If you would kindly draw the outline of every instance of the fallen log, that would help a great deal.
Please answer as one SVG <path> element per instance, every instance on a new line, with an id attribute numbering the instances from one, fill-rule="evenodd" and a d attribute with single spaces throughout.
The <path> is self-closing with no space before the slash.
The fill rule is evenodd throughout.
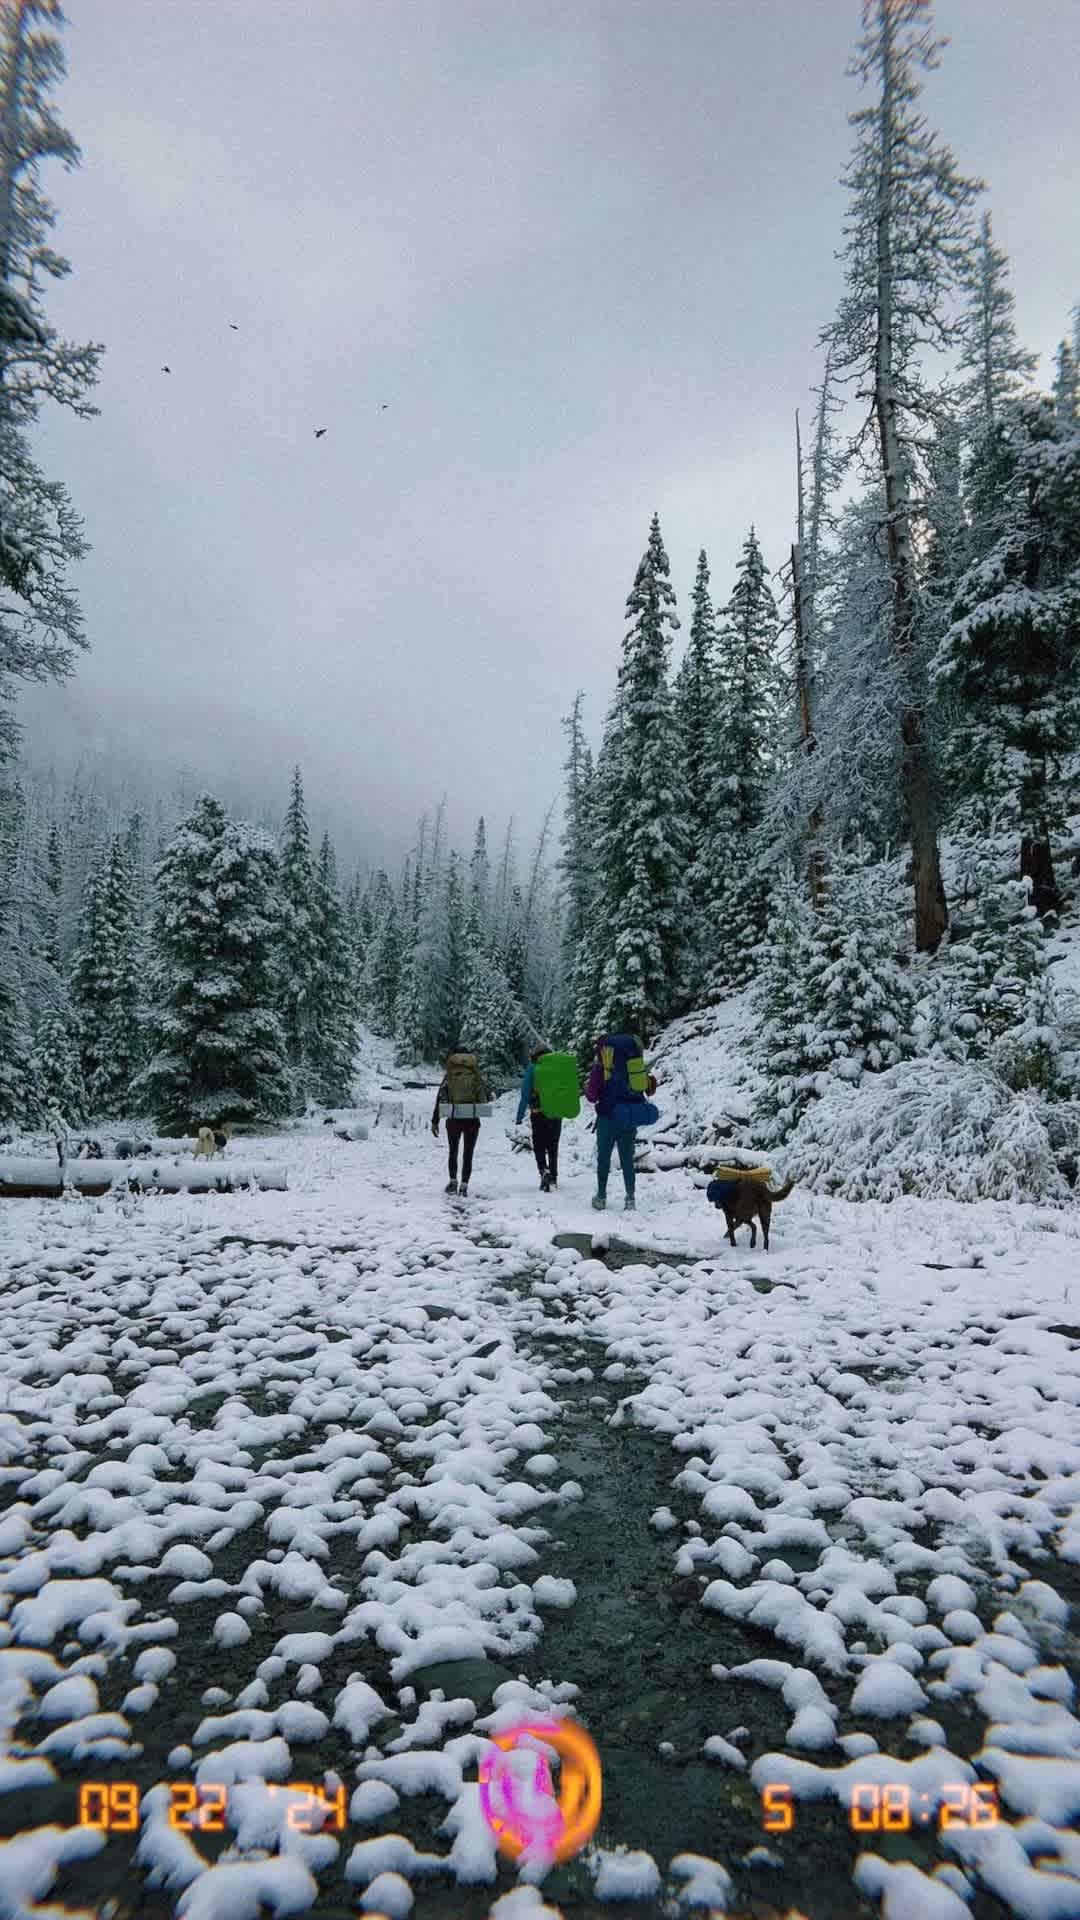
<path id="1" fill-rule="evenodd" d="M 212 1161 L 157 1158 L 134 1160 L 68 1160 L 61 1166 L 57 1160 L 40 1157 L 0 1156 L 0 1197 L 58 1197 L 66 1188 L 89 1197 L 103 1195 L 111 1191 L 228 1192 L 251 1188 L 282 1190 L 287 1187 L 287 1172 L 283 1164 L 224 1159 Z"/>

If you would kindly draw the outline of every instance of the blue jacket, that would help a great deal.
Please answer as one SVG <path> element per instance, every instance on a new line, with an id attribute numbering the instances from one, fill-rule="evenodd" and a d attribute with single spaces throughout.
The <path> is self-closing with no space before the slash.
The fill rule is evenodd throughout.
<path id="1" fill-rule="evenodd" d="M 520 1124 L 529 1110 L 533 1094 L 534 1076 L 533 1062 L 526 1069 L 521 1083 L 518 1108 L 515 1124 Z"/>

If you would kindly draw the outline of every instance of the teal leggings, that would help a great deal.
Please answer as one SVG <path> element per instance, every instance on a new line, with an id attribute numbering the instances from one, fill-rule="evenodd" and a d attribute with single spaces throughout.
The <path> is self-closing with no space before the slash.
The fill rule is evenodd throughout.
<path id="1" fill-rule="evenodd" d="M 597 1140 L 597 1185 L 600 1195 L 605 1195 L 608 1181 L 613 1149 L 617 1150 L 627 1196 L 634 1194 L 635 1182 L 634 1158 L 636 1134 L 636 1129 L 616 1129 L 611 1118 L 598 1114 L 596 1126 Z"/>

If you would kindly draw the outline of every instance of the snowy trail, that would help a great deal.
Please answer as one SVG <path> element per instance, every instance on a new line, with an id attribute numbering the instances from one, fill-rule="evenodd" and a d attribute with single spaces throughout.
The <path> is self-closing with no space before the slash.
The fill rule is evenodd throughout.
<path id="1" fill-rule="evenodd" d="M 1080 1228 L 1076 1216 L 991 1206 L 850 1206 L 795 1196 L 775 1213 L 771 1254 L 721 1246 L 720 1223 L 682 1171 L 640 1180 L 639 1214 L 602 1223 L 649 1253 L 650 1264 L 585 1259 L 553 1234 L 593 1232 L 585 1131 L 569 1128 L 562 1193 L 539 1196 L 530 1161 L 506 1152 L 504 1109 L 483 1128 L 469 1203 L 445 1200 L 442 1151 L 425 1131 L 378 1129 L 361 1145 L 302 1130 L 257 1147 L 289 1162 L 289 1192 L 74 1203 L 9 1202 L 0 1214 L 0 1833 L 0 1911 L 214 1916 L 351 1912 L 358 1892 L 381 1911 L 478 1917 L 515 1877 L 496 1857 L 475 1784 L 487 1732 L 574 1702 L 610 1759 L 612 1791 L 595 1848 L 544 1883 L 547 1901 L 639 1895 L 642 1913 L 678 1896 L 737 1913 L 749 1899 L 799 1900 L 812 1920 L 851 1914 L 1063 1917 L 1080 1913 L 1080 1720 L 1074 1715 L 1080 1578 Z M 89 1780 L 139 1789 L 139 1828 L 108 1836 L 74 1823 Z M 316 1782 L 346 1817 L 319 1835 L 290 1827 L 284 1781 Z M 189 1780 L 231 1783 L 220 1833 L 172 1826 Z M 906 1837 L 865 1827 L 885 1790 L 934 1822 Z M 763 1833 L 761 1792 L 770 1783 L 790 1786 L 793 1831 Z M 970 1825 L 977 1782 L 999 1794 L 997 1825 Z M 942 1801 L 957 1823 L 937 1833 Z"/>

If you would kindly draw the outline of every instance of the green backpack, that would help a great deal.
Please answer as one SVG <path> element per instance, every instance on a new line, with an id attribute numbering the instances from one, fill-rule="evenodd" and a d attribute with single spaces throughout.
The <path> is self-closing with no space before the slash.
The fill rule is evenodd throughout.
<path id="1" fill-rule="evenodd" d="M 472 1053 L 453 1053 L 448 1057 L 445 1080 L 449 1102 L 455 1106 L 462 1106 L 487 1103 L 489 1097 L 488 1087 L 479 1072 L 476 1055 Z"/>
<path id="2" fill-rule="evenodd" d="M 580 1111 L 580 1095 L 578 1066 L 575 1056 L 569 1053 L 550 1052 L 541 1056 L 533 1065 L 533 1084 L 543 1115 L 550 1119 L 575 1119 Z"/>

